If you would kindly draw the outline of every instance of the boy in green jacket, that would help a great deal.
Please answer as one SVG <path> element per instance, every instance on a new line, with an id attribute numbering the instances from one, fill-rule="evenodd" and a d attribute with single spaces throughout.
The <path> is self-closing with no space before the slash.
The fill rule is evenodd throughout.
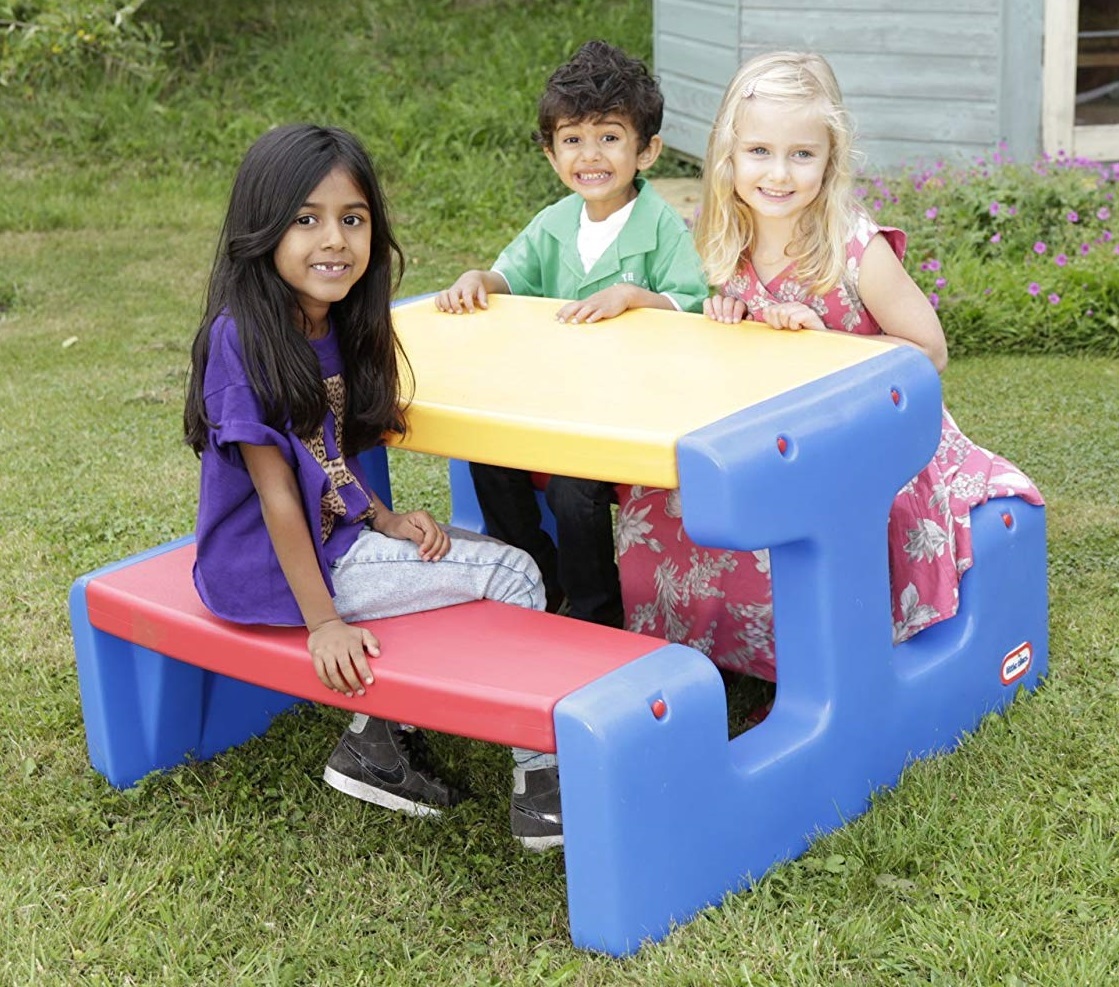
<path id="1" fill-rule="evenodd" d="M 501 253 L 490 270 L 469 270 L 436 296 L 436 306 L 445 313 L 468 314 L 487 307 L 488 295 L 505 293 L 564 299 L 555 316 L 564 323 L 593 323 L 639 307 L 699 312 L 709 292 L 690 232 L 681 218 L 638 173 L 651 167 L 662 151 L 663 96 L 644 64 L 603 41 L 590 41 L 552 74 L 538 105 L 538 131 L 532 136 L 571 195 L 542 210 Z M 522 470 L 472 463 L 471 470 L 483 518 L 490 535 L 528 551 L 540 566 L 552 611 L 566 599 L 570 617 L 621 627 L 623 610 L 615 556 L 611 511 L 613 483 L 560 476 L 550 477 L 544 494 L 556 520 L 556 545 L 540 527 L 541 519 L 530 474 Z M 544 791 L 513 792 L 513 830 L 524 837 L 543 837 L 560 831 L 558 787 Z M 531 770 L 527 775 L 532 786 L 548 772 Z"/>

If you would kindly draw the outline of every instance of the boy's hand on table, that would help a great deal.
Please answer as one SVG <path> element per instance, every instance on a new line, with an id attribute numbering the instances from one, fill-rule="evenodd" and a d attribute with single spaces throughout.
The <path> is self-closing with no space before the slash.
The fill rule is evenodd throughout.
<path id="1" fill-rule="evenodd" d="M 488 296 L 492 289 L 487 290 L 485 271 L 467 271 L 462 275 L 448 288 L 441 291 L 436 295 L 435 303 L 438 310 L 450 314 L 471 314 L 480 309 L 484 310 L 488 308 Z"/>
<path id="2" fill-rule="evenodd" d="M 616 284 L 594 293 L 584 300 L 570 302 L 564 305 L 556 314 L 557 321 L 570 324 L 591 323 L 619 316 L 630 308 L 639 307 L 635 302 L 632 285 Z"/>

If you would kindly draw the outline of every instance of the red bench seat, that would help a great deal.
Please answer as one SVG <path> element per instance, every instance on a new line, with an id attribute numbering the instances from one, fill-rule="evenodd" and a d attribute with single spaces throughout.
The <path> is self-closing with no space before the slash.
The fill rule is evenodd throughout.
<path id="1" fill-rule="evenodd" d="M 555 751 L 553 708 L 559 699 L 624 664 L 663 645 L 662 640 L 485 600 L 367 623 L 380 641 L 382 654 L 373 661 L 376 683 L 362 696 L 347 697 L 326 688 L 315 675 L 303 627 L 244 626 L 216 618 L 202 604 L 191 581 L 194 542 L 186 543 L 90 578 L 85 592 L 90 624 L 101 631 L 173 659 L 293 696 L 477 739 L 547 751 Z"/>

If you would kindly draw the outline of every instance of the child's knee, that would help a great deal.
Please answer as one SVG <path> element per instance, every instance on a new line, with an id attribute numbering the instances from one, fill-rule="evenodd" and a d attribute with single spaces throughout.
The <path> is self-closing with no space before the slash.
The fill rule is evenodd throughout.
<path id="1" fill-rule="evenodd" d="M 546 594 L 543 577 L 537 564 L 527 552 L 507 545 L 508 552 L 503 564 L 509 575 L 506 592 L 499 599 L 534 610 L 544 610 L 546 605 Z"/>

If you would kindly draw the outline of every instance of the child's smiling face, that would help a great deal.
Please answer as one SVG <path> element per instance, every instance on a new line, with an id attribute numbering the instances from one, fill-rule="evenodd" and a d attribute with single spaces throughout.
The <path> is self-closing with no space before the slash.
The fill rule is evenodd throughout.
<path id="1" fill-rule="evenodd" d="M 649 168 L 658 157 L 662 146 L 660 136 L 654 135 L 646 147 L 640 148 L 640 137 L 628 119 L 616 113 L 610 113 L 599 119 L 562 120 L 556 126 L 550 148 L 544 148 L 549 161 L 564 185 L 581 196 L 586 204 L 588 218 L 601 222 L 637 196 L 634 179 L 638 171 Z"/>
<path id="2" fill-rule="evenodd" d="M 738 121 L 738 141 L 732 158 L 735 193 L 757 216 L 764 218 L 794 219 L 816 199 L 821 189 L 830 154 L 830 136 L 821 110 L 815 105 L 792 107 L 764 97 L 753 97 L 743 102 Z"/>
<path id="3" fill-rule="evenodd" d="M 292 288 L 303 311 L 312 322 L 310 329 L 314 335 L 324 334 L 330 304 L 342 300 L 368 267 L 371 248 L 370 209 L 364 195 L 344 168 L 335 168 L 311 191 L 274 251 L 273 258 L 277 273 Z"/>

